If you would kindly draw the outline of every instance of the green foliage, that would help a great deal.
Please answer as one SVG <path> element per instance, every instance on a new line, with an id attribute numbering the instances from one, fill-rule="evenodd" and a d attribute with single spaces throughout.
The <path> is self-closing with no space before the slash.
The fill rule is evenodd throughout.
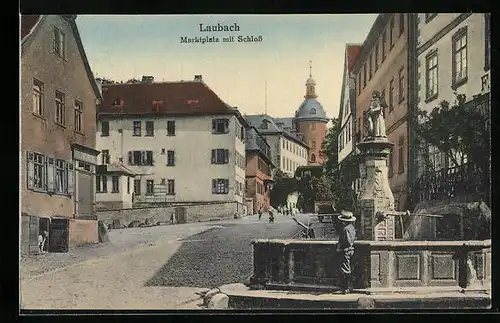
<path id="1" fill-rule="evenodd" d="M 490 119 L 489 111 L 482 111 L 474 105 L 474 100 L 468 104 L 465 95 L 459 94 L 452 106 L 448 101 L 443 101 L 429 113 L 426 111 L 420 111 L 419 114 L 421 121 L 415 128 L 420 142 L 433 146 L 440 150 L 454 165 L 459 165 L 465 162 L 474 166 L 476 174 L 478 177 L 478 185 L 484 185 L 489 187 L 490 177 L 491 139 L 490 129 L 489 125 Z M 428 152 L 424 151 L 423 158 L 427 163 L 426 171 L 433 171 L 432 165 L 429 161 Z"/>
<path id="2" fill-rule="evenodd" d="M 287 199 L 288 195 L 296 191 L 297 191 L 297 182 L 295 178 L 291 178 L 280 170 L 278 170 L 274 176 L 274 185 L 270 193 L 270 203 L 274 208 L 278 208 L 280 206 L 285 206 Z"/>
<path id="3" fill-rule="evenodd" d="M 96 78 L 95 80 L 100 82 L 102 84 L 116 84 L 117 82 L 113 80 L 106 78 Z"/>

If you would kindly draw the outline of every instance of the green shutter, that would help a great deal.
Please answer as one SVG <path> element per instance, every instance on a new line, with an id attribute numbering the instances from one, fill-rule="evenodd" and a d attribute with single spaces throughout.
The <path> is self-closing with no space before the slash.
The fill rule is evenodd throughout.
<path id="1" fill-rule="evenodd" d="M 74 178 L 75 174 L 72 161 L 67 164 L 68 166 L 68 188 L 67 192 L 69 196 L 72 196 L 74 191 Z"/>
<path id="2" fill-rule="evenodd" d="M 26 166 L 27 168 L 27 188 L 29 189 L 33 189 L 34 187 L 34 156 L 33 152 L 27 152 Z"/>

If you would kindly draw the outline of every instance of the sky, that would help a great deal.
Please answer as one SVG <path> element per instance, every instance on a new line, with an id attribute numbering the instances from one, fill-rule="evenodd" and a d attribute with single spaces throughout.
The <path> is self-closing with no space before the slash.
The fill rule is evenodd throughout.
<path id="1" fill-rule="evenodd" d="M 79 15 L 76 20 L 90 65 L 96 77 L 102 77 L 124 82 L 132 78 L 141 79 L 144 74 L 154 76 L 155 82 L 168 81 L 191 80 L 197 75 L 202 75 L 203 81 L 229 105 L 238 107 L 242 113 L 253 114 L 267 113 L 275 117 L 292 117 L 304 99 L 306 81 L 311 70 L 316 83 L 317 100 L 322 104 L 329 118 L 338 117 L 346 43 L 363 43 L 376 18 L 377 14 L 337 14 L 329 15 L 146 15 Z M 240 31 L 200 32 L 200 25 L 238 25 Z M 216 43 L 181 43 L 181 37 L 217 37 L 220 41 Z M 262 36 L 262 42 L 238 42 L 238 36 Z M 235 42 L 222 42 L 223 37 L 234 36 Z"/>

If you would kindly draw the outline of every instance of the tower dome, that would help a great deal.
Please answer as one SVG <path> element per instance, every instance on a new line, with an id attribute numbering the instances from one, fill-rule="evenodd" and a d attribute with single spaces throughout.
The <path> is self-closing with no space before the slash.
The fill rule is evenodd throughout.
<path id="1" fill-rule="evenodd" d="M 295 117 L 296 121 L 314 121 L 323 122 L 327 123 L 329 121 L 323 108 L 319 101 L 317 100 L 317 96 L 315 92 L 315 88 L 316 82 L 312 77 L 311 66 L 310 64 L 310 73 L 309 77 L 306 81 L 306 94 L 304 97 L 305 99 L 299 107 L 299 108 L 296 112 Z"/>

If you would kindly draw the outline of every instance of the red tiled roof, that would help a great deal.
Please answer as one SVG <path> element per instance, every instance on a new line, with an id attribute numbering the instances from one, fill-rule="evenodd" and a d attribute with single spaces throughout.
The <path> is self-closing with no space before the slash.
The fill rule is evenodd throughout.
<path id="1" fill-rule="evenodd" d="M 112 84 L 102 85 L 103 97 L 103 101 L 99 108 L 99 113 L 106 114 L 212 114 L 233 113 L 234 109 L 222 101 L 205 83 L 198 81 L 185 81 L 181 82 L 144 83 Z"/>
<path id="2" fill-rule="evenodd" d="M 20 22 L 21 20 L 21 39 L 23 39 L 31 30 L 34 27 L 40 16 L 41 15 L 21 15 Z"/>
<path id="3" fill-rule="evenodd" d="M 357 58 L 360 53 L 361 49 L 361 45 L 348 45 L 347 48 L 348 67 L 348 71 L 351 72 L 353 68 Z"/>

